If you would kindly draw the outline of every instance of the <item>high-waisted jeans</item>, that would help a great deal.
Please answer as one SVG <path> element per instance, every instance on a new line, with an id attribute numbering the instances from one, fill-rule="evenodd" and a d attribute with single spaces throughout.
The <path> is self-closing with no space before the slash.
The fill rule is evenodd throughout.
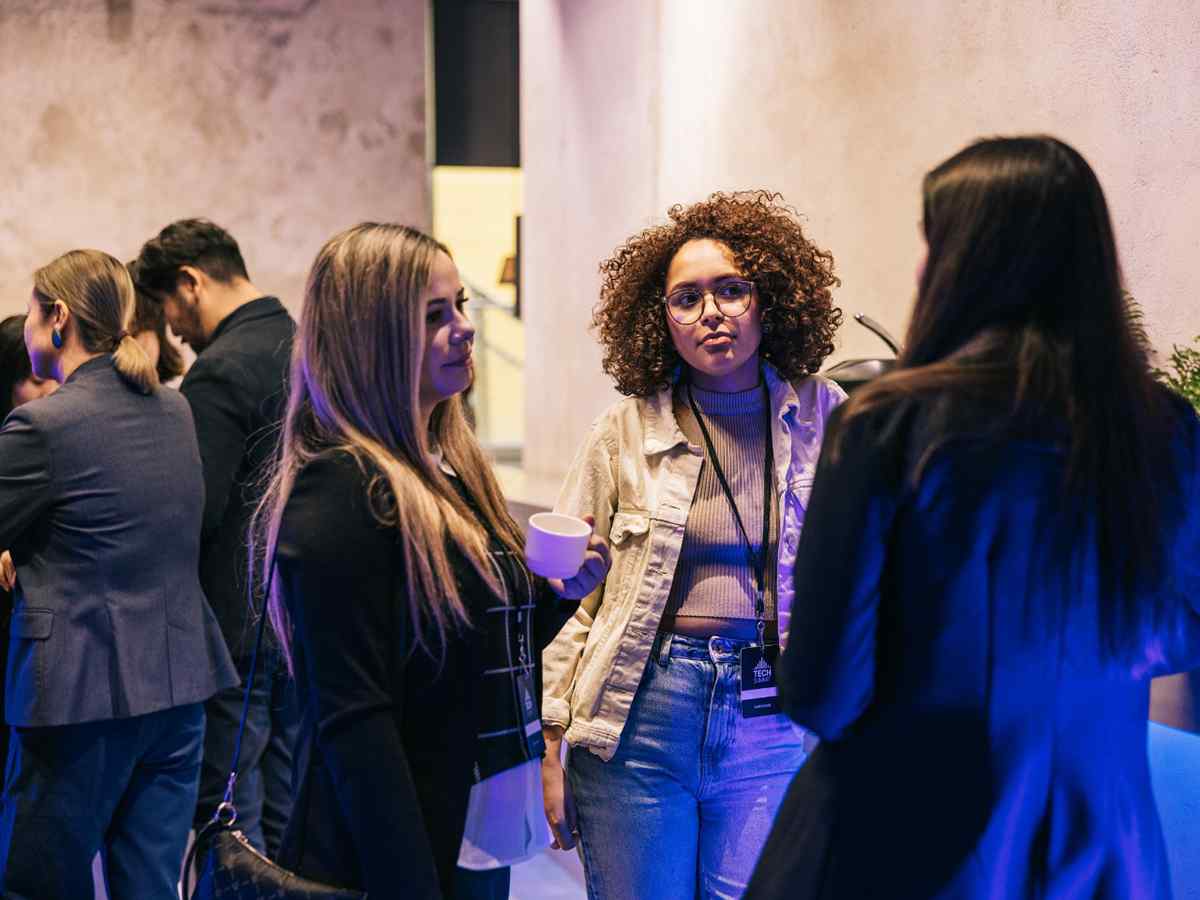
<path id="1" fill-rule="evenodd" d="M 743 719 L 739 703 L 740 651 L 747 642 L 730 639 L 659 635 L 614 757 L 608 763 L 586 750 L 572 749 L 567 769 L 577 805 L 581 847 L 590 900 L 692 900 L 696 898 L 739 898 L 745 889 L 786 788 L 806 757 L 801 734 L 783 714 Z"/>

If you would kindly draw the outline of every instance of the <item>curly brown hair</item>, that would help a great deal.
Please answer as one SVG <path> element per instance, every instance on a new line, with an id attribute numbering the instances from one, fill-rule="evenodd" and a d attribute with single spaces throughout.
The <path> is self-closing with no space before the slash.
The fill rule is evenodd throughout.
<path id="1" fill-rule="evenodd" d="M 648 228 L 629 239 L 599 266 L 603 278 L 599 301 L 593 311 L 593 326 L 604 349 L 603 368 L 614 380 L 618 391 L 628 396 L 648 396 L 668 386 L 681 359 L 671 340 L 663 300 L 667 270 L 680 247 L 693 240 L 710 238 L 728 246 L 741 273 L 755 284 L 759 297 L 763 337 L 758 354 L 788 379 L 815 373 L 834 348 L 832 339 L 842 320 L 842 311 L 833 305 L 830 288 L 838 285 L 832 256 L 804 236 L 797 211 L 783 203 L 781 194 L 763 191 L 716 193 L 700 203 L 671 206 L 668 224 Z"/>

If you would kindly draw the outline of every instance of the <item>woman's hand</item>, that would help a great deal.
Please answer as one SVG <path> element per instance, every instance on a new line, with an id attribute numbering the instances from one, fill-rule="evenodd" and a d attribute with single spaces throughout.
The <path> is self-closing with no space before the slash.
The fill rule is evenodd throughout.
<path id="1" fill-rule="evenodd" d="M 546 751 L 542 761 L 542 777 L 545 815 L 552 834 L 552 846 L 557 849 L 570 850 L 575 847 L 578 835 L 576 810 L 568 779 L 561 761 L 562 729 L 557 726 L 546 725 L 544 729 Z"/>
<path id="2" fill-rule="evenodd" d="M 10 552 L 6 550 L 0 556 L 0 587 L 7 591 L 12 592 L 15 588 L 17 577 L 15 567 Z"/>
<path id="3" fill-rule="evenodd" d="M 547 579 L 551 589 L 562 598 L 572 600 L 582 599 L 590 594 L 604 581 L 611 566 L 611 556 L 609 547 L 606 541 L 595 534 L 593 530 L 583 562 L 578 573 L 573 577 L 566 579 Z M 592 515 L 582 517 L 594 529 L 595 521 Z"/>

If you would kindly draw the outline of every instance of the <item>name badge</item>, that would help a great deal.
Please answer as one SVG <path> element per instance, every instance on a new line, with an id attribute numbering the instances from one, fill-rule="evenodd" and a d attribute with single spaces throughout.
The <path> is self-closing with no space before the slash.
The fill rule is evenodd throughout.
<path id="1" fill-rule="evenodd" d="M 543 756 L 546 748 L 539 714 L 534 692 L 533 678 L 529 672 L 523 672 L 516 678 L 521 718 L 526 745 L 532 758 L 539 758 Z"/>
<path id="2" fill-rule="evenodd" d="M 740 655 L 740 701 L 743 718 L 748 718 L 778 714 L 780 710 L 776 677 L 776 665 L 779 649 L 777 644 L 748 646 L 743 648 Z"/>

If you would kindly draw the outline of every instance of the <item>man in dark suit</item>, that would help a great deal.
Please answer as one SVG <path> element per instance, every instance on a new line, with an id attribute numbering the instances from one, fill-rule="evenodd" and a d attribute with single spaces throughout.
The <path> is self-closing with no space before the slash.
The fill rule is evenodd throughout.
<path id="1" fill-rule="evenodd" d="M 145 244 L 133 266 L 137 287 L 161 303 L 172 332 L 199 354 L 180 386 L 193 411 L 203 466 L 206 496 L 201 543 L 200 579 L 242 677 L 246 678 L 253 649 L 253 611 L 261 608 L 260 597 L 249 597 L 247 571 L 247 526 L 259 496 L 259 480 L 273 453 L 287 392 L 285 384 L 295 324 L 277 297 L 266 296 L 251 282 L 236 240 L 222 228 L 201 218 L 174 222 Z M 259 668 L 242 748 L 235 802 L 241 828 L 255 845 L 271 856 L 277 850 L 290 810 L 291 757 L 297 727 L 293 689 L 281 664 L 273 654 Z M 242 707 L 242 693 L 235 689 L 217 695 L 208 702 L 205 750 L 195 822 L 198 827 L 209 820 L 224 794 Z"/>

